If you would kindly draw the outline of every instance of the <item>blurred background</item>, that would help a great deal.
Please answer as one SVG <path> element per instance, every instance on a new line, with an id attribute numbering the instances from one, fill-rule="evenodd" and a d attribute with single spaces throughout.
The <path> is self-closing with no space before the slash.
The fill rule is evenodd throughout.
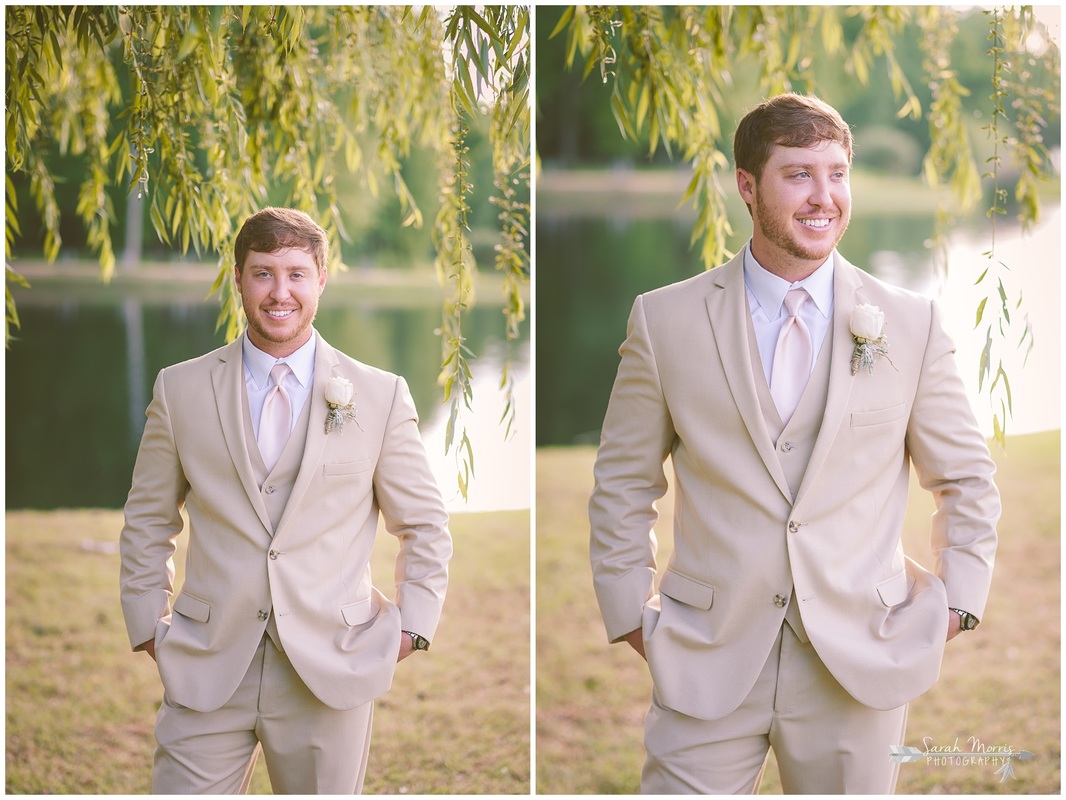
<path id="1" fill-rule="evenodd" d="M 662 146 L 649 159 L 647 132 L 635 141 L 623 138 L 609 104 L 613 78 L 602 81 L 598 68 L 583 78 L 581 58 L 573 69 L 566 69 L 566 35 L 552 36 L 563 9 L 540 8 L 537 23 L 537 153 L 541 164 L 536 193 L 537 405 L 537 446 L 597 442 L 632 302 L 637 294 L 693 275 L 703 269 L 698 244 L 689 247 L 696 214 L 691 204 L 679 204 L 693 173 L 683 157 L 670 158 Z M 959 222 L 950 239 L 947 275 L 937 273 L 931 248 L 938 194 L 922 182 L 922 162 L 929 145 L 928 120 L 898 117 L 899 104 L 882 63 L 871 66 L 869 85 L 862 85 L 838 64 L 815 58 L 810 67 L 817 94 L 839 110 L 855 135 L 852 221 L 839 250 L 854 264 L 887 281 L 938 298 L 959 348 L 959 360 L 980 420 L 991 435 L 991 410 L 976 386 L 984 331 L 974 331 L 975 310 L 981 297 L 972 285 L 986 267 L 993 238 L 987 211 L 992 202 L 992 182 L 984 181 L 985 200 Z M 1040 223 L 1025 236 L 1010 214 L 996 219 L 995 255 L 1010 268 L 1007 290 L 1012 297 L 1022 294 L 1036 342 L 1030 354 L 1006 344 L 1014 413 L 1006 428 L 1015 433 L 1059 427 L 1060 281 L 1059 185 L 1057 179 L 1042 186 Z M 959 14 L 959 32 L 949 55 L 966 92 L 964 119 L 982 169 L 994 147 L 983 127 L 989 121 L 988 17 L 975 6 Z M 759 60 L 736 63 L 731 92 L 715 99 L 723 133 L 718 147 L 731 158 L 733 130 L 745 112 L 764 98 L 756 92 Z M 922 74 L 921 32 L 910 24 L 894 39 L 896 59 L 926 110 L 932 93 Z M 726 247 L 737 253 L 750 236 L 751 220 L 736 191 L 731 164 L 721 176 L 732 231 Z M 1061 119 L 1051 112 L 1044 138 L 1058 174 Z M 842 13 L 845 41 L 853 41 L 862 19 Z M 1037 9 L 1057 36 L 1059 8 Z M 1057 75 L 1033 73 L 1057 90 Z M 1004 175 L 1017 177 L 1018 167 L 1004 160 Z"/>
<path id="2" fill-rule="evenodd" d="M 116 242 L 125 242 L 112 283 L 105 287 L 74 210 L 85 167 L 81 160 L 56 156 L 54 169 L 66 178 L 56 191 L 63 218 L 63 247 L 54 266 L 40 260 L 43 231 L 34 214 L 26 175 L 10 176 L 25 218 L 11 263 L 33 288 L 12 288 L 22 324 L 6 354 L 7 450 L 6 492 L 8 508 L 120 508 L 124 503 L 155 377 L 162 367 L 203 354 L 224 343 L 223 333 L 214 331 L 220 303 L 208 294 L 217 271 L 216 261 L 191 262 L 159 241 L 136 199 L 116 191 Z M 474 410 L 464 415 L 477 460 L 467 503 L 457 491 L 455 455 L 444 452 L 444 427 L 449 413 L 437 380 L 440 368 L 441 291 L 433 265 L 434 252 L 429 228 L 401 227 L 403 217 L 394 194 L 367 192 L 353 175 L 335 176 L 350 241 L 340 242 L 347 271 L 332 274 L 322 299 L 315 327 L 337 348 L 366 363 L 404 376 L 409 382 L 435 472 L 453 511 L 528 508 L 531 425 L 528 321 L 516 343 L 505 340 L 502 282 L 489 266 L 481 270 L 475 307 L 464 317 L 463 330 L 474 358 Z M 470 156 L 475 195 L 470 200 L 471 239 L 478 262 L 490 266 L 497 233 L 496 209 L 486 199 L 492 188 L 491 159 L 484 127 L 471 129 Z M 403 169 L 418 205 L 432 214 L 438 200 L 432 155 L 415 149 Z M 506 399 L 499 390 L 500 370 L 510 353 L 515 384 L 516 418 L 510 437 L 499 423 Z"/>

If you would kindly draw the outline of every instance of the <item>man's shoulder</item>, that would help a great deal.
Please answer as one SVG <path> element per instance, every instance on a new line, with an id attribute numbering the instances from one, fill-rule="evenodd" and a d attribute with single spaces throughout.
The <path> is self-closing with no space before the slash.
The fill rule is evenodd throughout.
<path id="1" fill-rule="evenodd" d="M 402 376 L 384 369 L 368 364 L 353 357 L 326 342 L 325 338 L 320 338 L 319 343 L 327 350 L 327 359 L 333 361 L 335 369 L 339 370 L 345 377 L 367 383 L 384 386 L 393 386 L 399 381 L 403 380 Z"/>
<path id="2" fill-rule="evenodd" d="M 890 283 L 879 277 L 844 260 L 836 266 L 841 269 L 852 270 L 861 285 L 863 294 L 867 296 L 868 302 L 874 305 L 893 307 L 903 310 L 926 313 L 933 302 L 931 298 L 916 291 Z"/>
<path id="3" fill-rule="evenodd" d="M 189 375 L 204 371 L 209 371 L 213 366 L 234 356 L 240 356 L 240 339 L 236 341 L 228 343 L 201 355 L 165 367 L 163 371 L 169 375 Z"/>

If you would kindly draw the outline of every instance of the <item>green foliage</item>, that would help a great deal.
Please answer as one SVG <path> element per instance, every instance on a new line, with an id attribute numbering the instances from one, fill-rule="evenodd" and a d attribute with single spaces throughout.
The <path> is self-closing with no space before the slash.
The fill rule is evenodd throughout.
<path id="1" fill-rule="evenodd" d="M 346 6 L 8 6 L 6 11 L 6 147 L 8 174 L 28 175 L 31 196 L 44 228 L 44 256 L 54 261 L 62 244 L 52 154 L 75 155 L 87 162 L 86 178 L 78 190 L 76 212 L 107 281 L 115 268 L 112 188 L 119 187 L 146 200 L 150 222 L 160 241 L 185 253 L 218 254 L 218 275 L 213 288 L 222 303 L 217 325 L 233 339 L 245 324 L 232 280 L 232 240 L 242 219 L 266 204 L 288 205 L 309 212 L 331 235 L 330 269 L 342 268 L 340 242 L 348 238 L 337 185 L 352 175 L 374 196 L 387 191 L 398 200 L 402 226 L 422 227 L 424 215 L 403 172 L 413 147 L 428 149 L 443 166 L 436 183 L 442 202 L 432 230 L 445 298 L 444 350 L 461 341 L 460 318 L 475 267 L 466 235 L 465 200 L 472 188 L 468 171 L 453 167 L 466 157 L 466 130 L 487 116 L 500 221 L 496 265 L 506 276 L 506 331 L 513 338 L 524 316 L 523 285 L 528 283 L 529 9 L 525 6 L 458 7 Z M 6 253 L 20 236 L 19 217 L 9 179 Z M 18 326 L 9 292 L 7 324 Z"/>
<path id="2" fill-rule="evenodd" d="M 998 364 L 988 392 L 993 411 L 994 437 L 1005 446 L 1005 421 L 1012 412 L 1010 381 L 999 353 L 1012 328 L 1011 307 L 1020 312 L 1023 297 L 1012 298 L 1005 287 L 1004 279 L 1010 268 L 995 256 L 996 217 L 1006 214 L 1007 189 L 1000 185 L 1003 168 L 1001 152 L 1008 152 L 1021 170 L 1014 187 L 1023 229 L 1027 229 L 1039 219 L 1036 185 L 1045 172 L 1049 157 L 1042 138 L 1046 109 L 1057 112 L 1058 82 L 1050 87 L 1033 80 L 1034 60 L 1011 43 L 1031 41 L 1036 31 L 1031 9 L 1016 15 L 994 9 L 987 12 L 990 22 L 988 55 L 992 62 L 991 120 L 984 128 L 993 144 L 993 154 L 988 160 L 991 169 L 983 176 L 993 182 L 992 201 L 989 210 L 991 247 L 984 254 L 990 263 L 975 283 L 982 284 L 993 270 L 996 274 L 995 289 L 980 301 L 975 328 L 982 324 L 988 299 L 993 298 L 997 315 L 987 323 L 985 342 L 979 366 L 979 380 L 982 387 L 990 374 L 994 360 Z M 1034 339 L 1028 316 L 1024 316 L 1015 323 L 1022 329 L 1017 347 L 1027 347 L 1026 356 L 1032 350 Z M 1013 121 L 1007 112 L 1008 106 L 1014 112 Z M 1008 133 L 1014 121 L 1015 136 Z M 999 336 L 994 340 L 992 334 L 994 327 Z"/>
<path id="3" fill-rule="evenodd" d="M 946 267 L 945 237 L 957 214 L 973 208 L 982 198 L 982 177 L 993 180 L 993 214 L 1004 214 L 1011 187 L 1023 228 L 1037 221 L 1039 184 L 1054 174 L 1043 138 L 1052 120 L 1058 120 L 1060 50 L 1028 9 L 990 12 L 992 46 L 985 55 L 994 90 L 983 115 L 992 119 L 986 129 L 994 144 L 989 172 L 981 176 L 972 139 L 968 92 L 951 60 L 962 12 L 950 6 L 567 6 L 551 34 L 565 37 L 565 65 L 610 83 L 610 108 L 623 138 L 647 142 L 649 158 L 660 150 L 689 163 L 693 174 L 681 203 L 692 202 L 696 211 L 692 243 L 701 242 L 702 260 L 708 269 L 730 257 L 725 241 L 730 233 L 720 176 L 730 168 L 720 119 L 736 109 L 740 98 L 784 92 L 819 93 L 819 70 L 841 71 L 864 87 L 875 79 L 874 67 L 883 62 L 898 119 L 926 120 L 929 145 L 923 160 L 923 177 L 932 186 L 946 186 L 951 194 L 938 212 L 933 246 L 940 265 Z M 908 25 L 921 31 L 921 74 L 919 83 L 905 69 L 896 47 Z M 1001 362 L 988 391 L 1004 394 L 995 418 L 998 439 L 1010 410 L 1009 383 Z M 994 324 L 1002 340 L 1007 336 L 1010 309 L 1021 307 L 1003 293 Z M 1020 342 L 1032 346 L 1032 333 L 1026 321 Z M 1006 157 L 1017 171 L 1009 178 L 1001 162 Z M 981 366 L 982 386 L 992 362 Z"/>

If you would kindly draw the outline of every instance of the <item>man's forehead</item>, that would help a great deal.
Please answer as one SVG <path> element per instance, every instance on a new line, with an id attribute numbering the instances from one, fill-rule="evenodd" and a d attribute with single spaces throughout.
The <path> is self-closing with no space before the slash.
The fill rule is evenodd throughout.
<path id="1" fill-rule="evenodd" d="M 836 166 L 847 166 L 851 163 L 847 152 L 841 144 L 833 140 L 821 140 L 809 146 L 791 146 L 780 144 L 771 145 L 767 163 L 776 166 L 788 164 L 828 164 Z"/>

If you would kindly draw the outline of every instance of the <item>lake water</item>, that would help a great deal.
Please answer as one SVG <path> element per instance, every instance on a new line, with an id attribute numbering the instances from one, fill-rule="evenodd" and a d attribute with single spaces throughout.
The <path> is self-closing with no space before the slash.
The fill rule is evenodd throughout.
<path id="1" fill-rule="evenodd" d="M 536 288 L 537 329 L 536 370 L 537 445 L 597 443 L 632 302 L 637 294 L 694 275 L 702 269 L 697 253 L 689 248 L 692 221 L 687 215 L 653 216 L 551 214 L 538 208 Z M 889 282 L 937 298 L 958 348 L 957 359 L 982 428 L 990 435 L 992 413 L 987 397 L 978 391 L 978 367 L 985 329 L 974 331 L 975 310 L 986 287 L 972 284 L 990 262 L 982 253 L 989 249 L 987 222 L 972 224 L 952 237 L 946 282 L 937 276 L 926 242 L 934 233 L 931 215 L 909 217 L 854 217 L 839 249 L 847 259 Z M 1014 346 L 1021 330 L 1009 332 L 1010 342 L 1004 346 L 1004 364 L 1012 386 L 1014 415 L 1007 425 L 1008 434 L 1059 428 L 1061 212 L 1047 207 L 1042 223 L 1026 236 L 1000 221 L 996 238 L 996 256 L 1012 268 L 1003 274 L 1011 297 L 1020 291 L 1035 334 L 1035 345 L 1027 361 Z M 728 245 L 734 252 L 744 245 L 751 228 L 747 222 Z"/>
<path id="2" fill-rule="evenodd" d="M 145 301 L 116 289 L 112 302 L 80 302 L 76 292 L 61 302 L 35 303 L 32 289 L 18 294 L 22 327 L 18 339 L 6 353 L 7 508 L 120 507 L 124 504 L 155 376 L 165 366 L 208 352 L 224 342 L 213 330 L 218 307 L 213 300 L 202 303 Z M 315 325 L 329 342 L 357 359 L 406 377 L 420 416 L 423 438 L 450 509 L 460 511 L 529 507 L 529 468 L 532 428 L 529 410 L 529 340 L 512 344 L 518 414 L 514 433 L 507 439 L 499 422 L 503 401 L 497 387 L 504 354 L 502 314 L 497 306 L 478 306 L 464 317 L 464 333 L 477 359 L 472 362 L 475 378 L 474 409 L 462 416 L 475 447 L 475 477 L 466 502 L 458 495 L 454 458 L 444 453 L 444 427 L 448 414 L 437 382 L 441 345 L 434 332 L 440 325 L 440 307 L 341 307 L 327 304 L 328 289 Z"/>

